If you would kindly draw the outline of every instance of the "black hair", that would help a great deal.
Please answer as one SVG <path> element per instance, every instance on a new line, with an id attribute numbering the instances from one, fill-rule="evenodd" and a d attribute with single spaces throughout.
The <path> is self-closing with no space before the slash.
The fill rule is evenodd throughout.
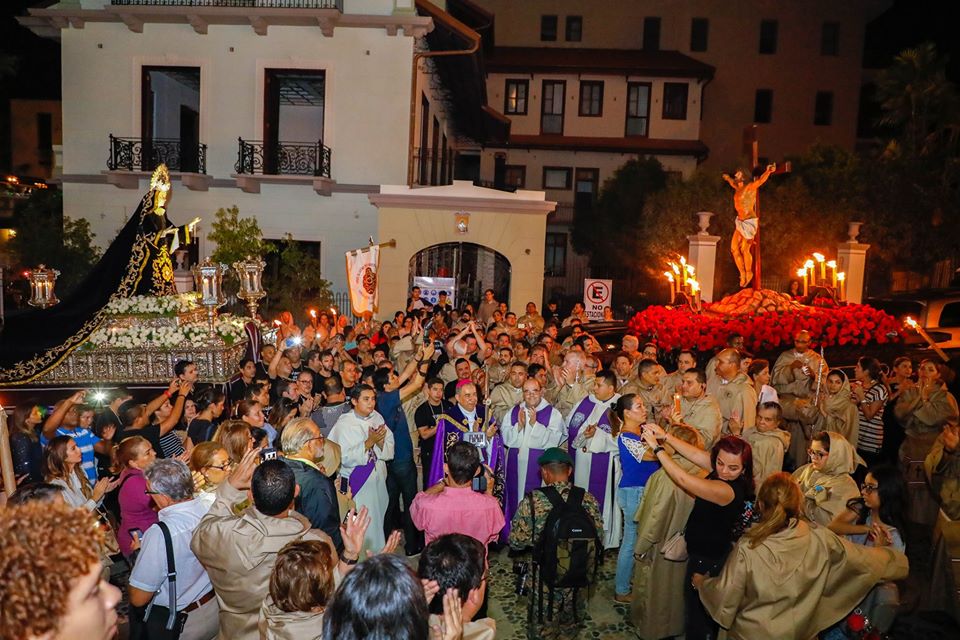
<path id="1" fill-rule="evenodd" d="M 259 427 L 255 427 L 251 426 L 250 431 L 251 436 L 254 442 L 254 448 L 259 448 L 266 444 L 267 433 L 265 429 Z"/>
<path id="2" fill-rule="evenodd" d="M 211 404 L 219 403 L 225 399 L 225 394 L 217 388 L 212 387 L 208 387 L 195 396 L 194 400 L 198 413 L 205 411 Z"/>
<path id="3" fill-rule="evenodd" d="M 238 370 L 243 370 L 245 366 L 249 363 L 254 363 L 254 360 L 250 358 L 245 357 L 240 360 L 237 366 Z"/>
<path id="4" fill-rule="evenodd" d="M 287 464 L 279 460 L 268 460 L 261 463 L 253 473 L 251 484 L 254 505 L 262 513 L 269 516 L 276 516 L 289 508 L 295 497 L 296 483 L 294 472 Z"/>
<path id="5" fill-rule="evenodd" d="M 374 371 L 372 378 L 375 390 L 379 392 L 385 391 L 385 387 L 389 382 L 390 374 L 392 370 L 386 367 L 380 367 Z"/>
<path id="6" fill-rule="evenodd" d="M 703 369 L 697 368 L 691 368 L 684 372 L 683 375 L 691 374 L 695 375 L 696 379 L 699 384 L 707 384 L 707 378 L 705 373 Z"/>
<path id="7" fill-rule="evenodd" d="M 758 405 L 758 414 L 760 410 L 774 410 L 776 413 L 776 418 L 778 425 L 782 423 L 782 419 L 783 413 L 782 406 L 778 402 L 769 401 L 763 402 Z"/>
<path id="8" fill-rule="evenodd" d="M 635 398 L 639 398 L 642 403 L 643 399 L 637 394 L 630 393 L 623 395 L 613 404 L 612 412 L 622 425 L 624 418 L 624 414 L 627 409 L 632 407 Z"/>
<path id="9" fill-rule="evenodd" d="M 438 377 L 432 377 L 427 379 L 424 386 L 428 388 L 438 384 L 443 385 L 445 384 L 443 380 Z"/>
<path id="10" fill-rule="evenodd" d="M 876 381 L 880 380 L 881 374 L 880 363 L 876 358 L 865 356 L 859 358 L 857 362 L 861 369 L 868 373 L 868 374 L 872 380 Z"/>
<path id="11" fill-rule="evenodd" d="M 527 372 L 528 378 L 532 378 L 539 374 L 541 370 L 546 370 L 546 367 L 537 363 L 532 363 L 527 368 Z"/>
<path id="12" fill-rule="evenodd" d="M 445 458 L 451 478 L 458 484 L 465 484 L 476 476 L 481 465 L 481 461 L 479 451 L 475 445 L 461 441 L 452 445 L 446 452 Z"/>
<path id="13" fill-rule="evenodd" d="M 463 357 L 460 357 L 455 360 L 454 367 L 458 366 L 462 363 L 464 363 L 469 364 L 469 360 Z"/>
<path id="14" fill-rule="evenodd" d="M 267 381 L 255 381 L 248 385 L 244 394 L 244 399 L 248 400 L 252 400 L 261 393 L 265 388 L 269 388 Z"/>
<path id="15" fill-rule="evenodd" d="M 356 402 L 360 397 L 363 391 L 371 391 L 375 392 L 374 388 L 368 385 L 364 384 L 356 384 L 350 390 L 349 397 L 352 402 Z"/>
<path id="16" fill-rule="evenodd" d="M 403 559 L 391 554 L 380 554 L 359 564 L 344 578 L 325 611 L 323 621 L 323 637 L 341 640 L 426 640 L 429 636 L 429 612 L 421 583 L 414 572 Z"/>
<path id="17" fill-rule="evenodd" d="M 651 369 L 655 368 L 660 366 L 655 360 L 644 359 L 639 362 L 638 367 L 638 375 L 642 375 Z"/>
<path id="18" fill-rule="evenodd" d="M 174 368 L 174 372 L 176 376 L 183 375 L 186 369 L 189 365 L 194 364 L 192 360 L 182 359 L 176 362 Z"/>
<path id="19" fill-rule="evenodd" d="M 58 495 L 62 495 L 63 489 L 60 485 L 44 482 L 32 482 L 21 485 L 9 498 L 8 505 L 12 506 L 25 504 L 29 502 L 52 502 Z"/>
<path id="20" fill-rule="evenodd" d="M 314 348 L 309 350 L 306 354 L 305 359 L 308 363 L 315 358 L 319 360 L 321 353 L 319 349 Z"/>
<path id="21" fill-rule="evenodd" d="M 596 375 L 596 380 L 604 380 L 608 384 L 615 388 L 616 388 L 617 384 L 617 380 L 616 375 L 613 371 L 609 370 L 599 371 Z"/>
<path id="22" fill-rule="evenodd" d="M 439 585 L 441 595 L 451 588 L 458 589 L 460 600 L 465 603 L 470 591 L 480 587 L 484 576 L 486 551 L 484 545 L 471 536 L 455 533 L 451 533 L 436 538 L 424 548 L 418 563 L 418 576 L 421 580 L 436 581 Z M 431 613 L 439 614 L 443 611 L 442 597 L 435 597 L 429 605 Z"/>

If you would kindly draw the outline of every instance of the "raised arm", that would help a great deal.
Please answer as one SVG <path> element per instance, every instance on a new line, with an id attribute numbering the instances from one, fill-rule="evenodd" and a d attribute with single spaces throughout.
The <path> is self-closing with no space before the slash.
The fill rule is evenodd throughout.
<path id="1" fill-rule="evenodd" d="M 166 434 L 174 428 L 178 424 L 183 412 L 186 398 L 193 388 L 193 383 L 189 382 L 180 386 L 170 414 L 167 419 L 159 423 L 160 431 L 161 436 Z"/>
<path id="2" fill-rule="evenodd" d="M 668 444 L 689 461 L 708 471 L 712 470 L 712 463 L 710 453 L 704 450 L 683 441 L 671 435 L 658 425 L 652 424 L 644 425 L 644 430 L 653 434 L 659 442 Z"/>
<path id="3" fill-rule="evenodd" d="M 75 393 L 65 400 L 48 416 L 43 425 L 42 432 L 45 439 L 50 440 L 56 436 L 56 431 L 62 423 L 66 414 L 74 405 L 81 404 L 84 400 L 86 392 L 81 390 Z"/>
<path id="4" fill-rule="evenodd" d="M 776 164 L 772 163 L 767 166 L 767 167 L 763 174 L 754 182 L 754 186 L 757 188 L 761 187 L 769 178 L 773 174 L 776 169 Z"/>
<path id="5" fill-rule="evenodd" d="M 423 364 L 429 362 L 434 354 L 435 350 L 433 343 L 428 343 L 420 347 L 416 358 L 412 359 L 408 364 L 404 372 L 412 371 L 413 375 L 409 382 L 400 388 L 400 395 L 401 401 L 404 401 L 419 391 L 422 387 L 425 380 L 425 373 L 423 370 Z"/>
<path id="6" fill-rule="evenodd" d="M 728 183 L 728 185 L 735 189 L 737 188 L 736 184 L 731 177 L 727 174 L 722 174 L 722 178 Z"/>

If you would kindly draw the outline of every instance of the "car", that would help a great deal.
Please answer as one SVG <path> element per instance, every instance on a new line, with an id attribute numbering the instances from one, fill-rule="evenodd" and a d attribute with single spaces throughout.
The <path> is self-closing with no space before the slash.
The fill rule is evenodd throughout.
<path id="1" fill-rule="evenodd" d="M 947 351 L 960 350 L 960 288 L 930 289 L 893 294 L 866 300 L 866 304 L 889 313 L 905 324 L 908 317 L 916 321 L 918 327 L 923 329 L 940 349 Z M 905 333 L 907 346 L 914 346 L 924 349 L 928 348 L 926 341 L 917 333 L 908 329 Z"/>

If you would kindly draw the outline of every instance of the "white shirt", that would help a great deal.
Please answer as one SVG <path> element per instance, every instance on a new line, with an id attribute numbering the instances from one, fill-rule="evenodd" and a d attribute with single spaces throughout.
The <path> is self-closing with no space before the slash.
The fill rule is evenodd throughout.
<path id="1" fill-rule="evenodd" d="M 159 520 L 165 523 L 170 530 L 177 576 L 176 582 L 178 611 L 199 599 L 213 588 L 205 570 L 190 548 L 191 538 L 201 519 L 209 511 L 209 505 L 203 500 L 195 499 L 166 507 L 159 512 Z M 129 579 L 130 585 L 143 591 L 156 593 L 153 601 L 155 606 L 169 606 L 166 552 L 163 534 L 158 525 L 153 525 L 144 533 L 140 552 Z"/>

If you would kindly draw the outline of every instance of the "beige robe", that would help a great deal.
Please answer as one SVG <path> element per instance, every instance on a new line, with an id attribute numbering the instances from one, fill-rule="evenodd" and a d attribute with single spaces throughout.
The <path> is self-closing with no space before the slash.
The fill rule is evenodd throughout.
<path id="1" fill-rule="evenodd" d="M 681 398 L 681 422 L 697 430 L 702 437 L 704 449 L 709 451 L 720 437 L 722 425 L 722 417 L 719 405 L 714 397 L 708 394 L 695 399 Z"/>
<path id="2" fill-rule="evenodd" d="M 588 395 L 593 392 L 595 378 L 591 376 L 573 384 L 565 384 L 551 388 L 549 393 L 545 393 L 545 396 L 548 400 L 563 416 L 567 417 L 572 410 Z"/>
<path id="3" fill-rule="evenodd" d="M 201 520 L 193 535 L 190 548 L 206 570 L 216 593 L 220 611 L 219 617 L 220 627 L 218 638 L 222 640 L 255 640 L 259 639 L 258 622 L 261 605 L 268 592 L 269 582 L 278 551 L 290 541 L 301 539 L 322 541 L 332 546 L 332 541 L 324 532 L 312 529 L 310 524 L 302 515 L 291 511 L 289 517 L 280 518 L 264 515 L 251 505 L 238 516 L 233 511 L 233 505 L 243 501 L 248 497 L 225 481 L 218 487 L 215 500 L 210 510 Z"/>
<path id="4" fill-rule="evenodd" d="M 798 483 L 805 498 L 804 509 L 805 516 L 810 520 L 824 526 L 829 525 L 838 514 L 844 511 L 849 500 L 860 496 L 860 491 L 856 483 L 849 474 L 853 473 L 857 465 L 855 451 L 850 443 L 845 440 L 838 432 L 828 432 L 830 436 L 830 453 L 822 470 L 817 470 L 809 463 L 797 469 L 792 476 Z"/>
<path id="5" fill-rule="evenodd" d="M 790 457 L 798 467 L 804 460 L 817 417 L 816 411 L 809 410 L 815 395 L 816 374 L 812 377 L 804 374 L 801 368 L 792 368 L 792 363 L 799 360 L 807 365 L 812 371 L 817 372 L 817 365 L 821 368 L 821 398 L 825 393 L 825 379 L 829 372 L 826 362 L 811 348 L 802 354 L 798 354 L 794 349 L 784 352 L 777 359 L 772 368 L 770 384 L 776 389 L 783 412 L 783 417 L 787 422 L 787 429 L 791 434 Z M 856 440 L 850 440 L 855 446 Z"/>
<path id="6" fill-rule="evenodd" d="M 258 628 L 259 628 L 260 640 L 309 640 L 322 637 L 323 621 L 323 612 L 303 612 L 299 611 L 291 612 L 282 611 L 276 605 L 268 594 L 260 608 Z"/>
<path id="7" fill-rule="evenodd" d="M 752 447 L 753 470 L 755 488 L 758 489 L 766 478 L 775 473 L 782 471 L 785 452 L 789 446 L 791 435 L 782 429 L 776 428 L 770 431 L 762 432 L 754 428 L 744 433 L 744 438 Z"/>
<path id="8" fill-rule="evenodd" d="M 651 420 L 659 413 L 662 407 L 663 395 L 662 386 L 658 384 L 656 385 L 646 385 L 642 381 L 636 380 L 634 384 L 634 390 L 630 391 L 640 396 L 643 400 L 649 416 Z M 628 392 L 620 391 L 621 396 Z"/>
<path id="9" fill-rule="evenodd" d="M 821 631 L 842 619 L 880 582 L 905 578 L 908 572 L 908 562 L 905 555 L 888 547 L 869 548 L 853 544 L 827 529 L 801 521 L 767 538 L 753 549 L 747 537 L 742 538 L 728 558 L 719 576 L 706 579 L 699 591 L 701 600 L 709 613 L 728 633 L 728 637 L 738 640 L 755 640 L 763 638 L 782 640 L 811 640 Z"/>
<path id="10" fill-rule="evenodd" d="M 930 486 L 937 495 L 943 512 L 953 520 L 960 520 L 960 451 L 948 452 L 944 449 L 942 437 L 938 437 L 925 460 L 924 467 Z"/>
<path id="11" fill-rule="evenodd" d="M 855 447 L 859 436 L 859 426 L 860 414 L 857 405 L 851 399 L 851 391 L 849 382 L 844 374 L 844 381 L 838 393 L 830 394 L 822 390 L 823 399 L 819 407 L 810 406 L 817 409 L 814 424 L 815 431 L 834 431 L 839 433 Z"/>
<path id="12" fill-rule="evenodd" d="M 678 532 L 684 530 L 694 503 L 694 498 L 677 486 L 663 470 L 657 470 L 648 480 L 640 506 L 636 514 L 637 534 L 635 556 L 644 558 L 636 560 L 633 577 L 633 596 L 630 615 L 640 637 L 656 639 L 681 635 L 684 629 L 683 591 L 686 563 L 666 560 L 660 552 L 663 544 Z M 672 457 L 687 473 L 703 477 L 708 473 L 677 454 Z"/>
<path id="13" fill-rule="evenodd" d="M 722 434 L 730 434 L 729 421 L 732 415 L 738 414 L 740 423 L 743 430 L 754 428 L 756 424 L 757 393 L 748 377 L 744 374 L 739 374 L 726 384 L 721 377 L 715 378 L 712 383 L 708 383 L 707 392 L 715 398 L 720 408 L 722 419 Z"/>
<path id="14" fill-rule="evenodd" d="M 491 415 L 499 425 L 503 422 L 503 418 L 507 411 L 520 402 L 523 398 L 523 392 L 522 388 L 514 388 L 511 383 L 508 381 L 494 387 L 490 394 L 490 403 L 489 408 Z"/>
<path id="15" fill-rule="evenodd" d="M 921 460 L 925 458 L 944 424 L 951 420 L 956 420 L 958 416 L 958 406 L 955 397 L 942 386 L 929 393 L 928 399 L 924 402 L 918 388 L 905 389 L 900 395 L 894 407 L 894 414 L 906 431 L 906 438 L 901 448 L 900 457 L 904 462 Z"/>
<path id="16" fill-rule="evenodd" d="M 526 314 L 518 319 L 518 326 L 523 323 L 524 329 L 528 330 L 531 336 L 536 336 L 543 332 L 544 323 L 544 318 L 538 313 L 533 314 Z"/>

